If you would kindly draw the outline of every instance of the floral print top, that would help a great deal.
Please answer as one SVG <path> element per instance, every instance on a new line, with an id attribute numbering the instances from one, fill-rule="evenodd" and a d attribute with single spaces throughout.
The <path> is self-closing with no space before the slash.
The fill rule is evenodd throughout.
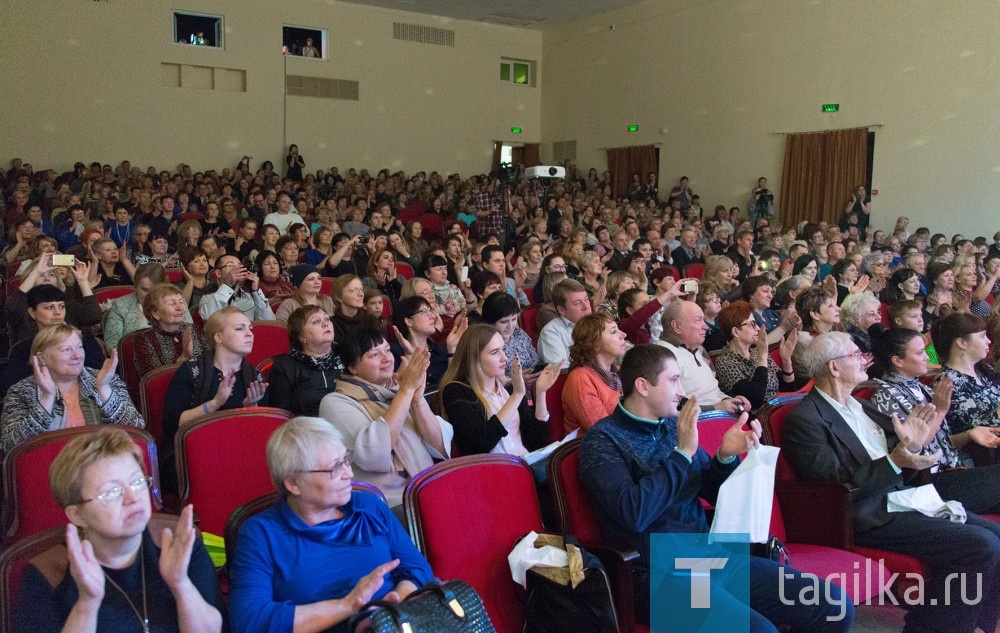
<path id="1" fill-rule="evenodd" d="M 951 422 L 952 432 L 957 434 L 978 426 L 1000 428 L 1000 415 L 997 410 L 1000 405 L 1000 386 L 979 370 L 976 370 L 978 381 L 970 376 L 947 367 L 942 367 L 938 380 L 945 376 L 952 379 L 954 386 L 948 418 Z"/>

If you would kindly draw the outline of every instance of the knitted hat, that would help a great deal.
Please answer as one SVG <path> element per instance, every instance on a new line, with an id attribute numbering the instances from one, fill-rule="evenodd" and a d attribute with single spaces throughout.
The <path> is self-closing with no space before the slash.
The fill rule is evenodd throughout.
<path id="1" fill-rule="evenodd" d="M 53 285 L 45 284 L 32 287 L 27 293 L 27 303 L 29 308 L 35 308 L 41 303 L 60 301 L 65 301 L 66 297 L 65 292 Z"/>
<path id="2" fill-rule="evenodd" d="M 292 283 L 295 287 L 299 287 L 308 276 L 313 273 L 319 273 L 319 270 L 314 266 L 307 264 L 299 264 L 292 267 L 289 271 L 289 275 Z"/>

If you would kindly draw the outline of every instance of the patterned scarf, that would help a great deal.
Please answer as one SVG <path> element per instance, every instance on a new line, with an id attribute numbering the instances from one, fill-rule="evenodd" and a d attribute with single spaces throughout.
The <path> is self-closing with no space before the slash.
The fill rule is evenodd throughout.
<path id="1" fill-rule="evenodd" d="M 302 363 L 316 370 L 323 371 L 334 369 L 341 371 L 344 369 L 342 362 L 338 354 L 332 352 L 326 355 L 318 357 L 309 356 L 298 350 L 293 349 L 288 352 L 289 357 Z"/>
<path id="2" fill-rule="evenodd" d="M 609 372 L 603 369 L 594 362 L 589 362 L 586 366 L 593 370 L 601 379 L 604 384 L 615 391 L 620 394 L 622 393 L 622 382 L 619 375 L 613 371 Z"/>

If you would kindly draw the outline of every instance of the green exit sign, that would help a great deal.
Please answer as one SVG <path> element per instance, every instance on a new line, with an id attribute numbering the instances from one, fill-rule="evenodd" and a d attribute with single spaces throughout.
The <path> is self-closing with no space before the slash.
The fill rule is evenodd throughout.
<path id="1" fill-rule="evenodd" d="M 632 124 L 628 126 L 628 131 L 631 132 L 635 132 L 638 130 L 639 126 L 636 124 Z"/>
<path id="2" fill-rule="evenodd" d="M 822 109 L 823 113 L 831 113 L 838 112 L 840 108 L 840 104 L 823 104 Z"/>
<path id="3" fill-rule="evenodd" d="M 518 134 L 522 133 L 522 128 L 520 127 L 512 127 L 511 130 L 512 133 Z"/>

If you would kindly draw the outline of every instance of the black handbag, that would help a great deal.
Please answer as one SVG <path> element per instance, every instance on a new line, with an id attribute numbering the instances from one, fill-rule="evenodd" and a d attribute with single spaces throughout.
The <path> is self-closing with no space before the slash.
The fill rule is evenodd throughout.
<path id="1" fill-rule="evenodd" d="M 408 596 L 401 602 L 371 601 L 349 620 L 348 630 L 354 633 L 496 633 L 479 595 L 470 585 L 460 580 L 454 580 L 444 583 L 430 582 Z"/>
<path id="2" fill-rule="evenodd" d="M 530 567 L 526 573 L 527 603 L 526 601 L 524 633 L 617 633 L 619 629 L 610 581 L 603 565 L 598 557 L 582 548 L 574 537 L 540 533 L 536 546 L 544 539 L 544 543 L 565 549 L 570 557 L 569 569 L 562 568 L 551 574 L 553 568 Z"/>

